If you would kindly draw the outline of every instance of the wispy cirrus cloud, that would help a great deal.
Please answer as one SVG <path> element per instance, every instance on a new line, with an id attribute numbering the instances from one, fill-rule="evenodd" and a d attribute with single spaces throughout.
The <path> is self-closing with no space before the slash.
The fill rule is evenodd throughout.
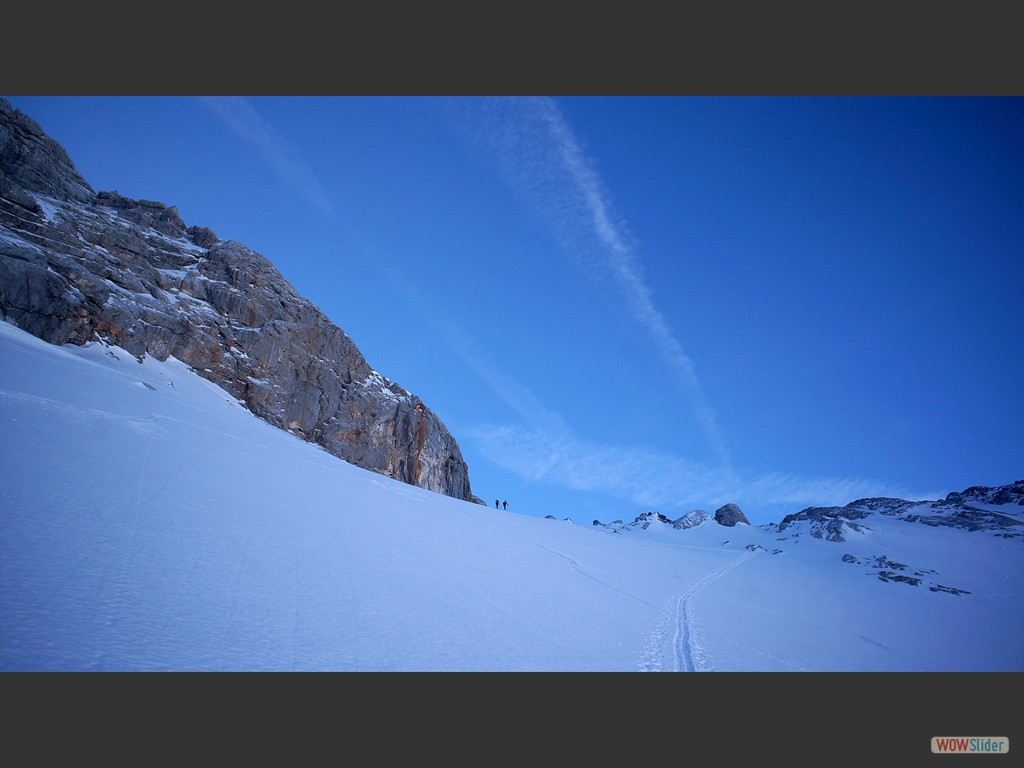
<path id="1" fill-rule="evenodd" d="M 498 155 L 501 172 L 511 187 L 550 223 L 558 243 L 589 268 L 596 267 L 617 289 L 627 313 L 646 333 L 684 391 L 717 463 L 727 472 L 732 461 L 716 413 L 704 391 L 692 361 L 654 301 L 640 263 L 639 250 L 626 223 L 615 213 L 612 199 L 590 159 L 553 100 L 546 98 L 524 99 L 499 99 L 484 101 L 483 140 Z"/>
<path id="2" fill-rule="evenodd" d="M 559 245 L 584 267 L 615 287 L 627 315 L 642 329 L 672 371 L 702 429 L 715 461 L 703 462 L 652 448 L 590 441 L 576 436 L 562 417 L 540 402 L 526 387 L 496 370 L 463 334 L 448 335 L 462 340 L 452 346 L 523 420 L 520 425 L 484 425 L 467 435 L 487 459 L 527 480 L 570 490 L 598 492 L 635 504 L 668 510 L 731 502 L 792 511 L 811 505 L 842 505 L 866 496 L 926 497 L 903 488 L 864 478 L 833 477 L 817 478 L 779 472 L 756 472 L 734 469 L 717 416 L 704 391 L 693 362 L 655 302 L 641 264 L 640 249 L 627 224 L 615 211 L 612 199 L 593 163 L 554 101 L 548 98 L 502 99 L 485 100 L 472 125 L 481 126 L 484 146 L 498 158 L 498 168 L 512 190 L 547 221 Z"/>
<path id="3" fill-rule="evenodd" d="M 699 507 L 712 511 L 724 503 L 738 503 L 745 511 L 758 510 L 758 517 L 774 519 L 809 506 L 841 506 L 863 497 L 890 496 L 911 499 L 935 499 L 942 494 L 917 492 L 900 486 L 860 477 L 809 477 L 785 472 L 758 472 L 691 460 L 680 455 L 646 446 L 598 442 L 577 436 L 562 415 L 544 403 L 526 385 L 498 369 L 467 333 L 448 322 L 438 326 L 451 349 L 486 381 L 497 396 L 520 418 L 517 424 L 488 424 L 465 430 L 464 435 L 487 460 L 529 482 L 565 490 L 600 493 L 627 503 L 668 513 L 683 512 Z"/>
<path id="4" fill-rule="evenodd" d="M 469 436 L 483 455 L 496 464 L 526 480 L 568 490 L 603 493 L 628 503 L 673 514 L 699 507 L 712 511 L 723 504 L 733 502 L 747 511 L 759 510 L 761 516 L 775 512 L 786 514 L 811 506 L 841 506 L 863 497 L 890 496 L 912 499 L 939 498 L 938 494 L 919 494 L 907 489 L 864 478 L 810 478 L 784 473 L 755 473 L 708 465 L 647 447 L 607 444 L 580 439 L 567 431 L 517 426 L 486 426 L 471 431 Z"/>
<path id="5" fill-rule="evenodd" d="M 230 129 L 254 148 L 264 161 L 287 183 L 307 198 L 323 213 L 333 218 L 335 214 L 327 194 L 313 172 L 295 149 L 282 137 L 277 134 L 272 127 L 258 112 L 248 100 L 242 97 L 201 97 L 202 103 Z"/>

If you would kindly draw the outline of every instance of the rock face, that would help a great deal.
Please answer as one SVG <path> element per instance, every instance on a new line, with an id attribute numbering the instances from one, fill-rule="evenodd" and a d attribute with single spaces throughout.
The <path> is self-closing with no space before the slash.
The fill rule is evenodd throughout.
<path id="1" fill-rule="evenodd" d="M 207 227 L 186 226 L 175 207 L 147 200 L 133 200 L 112 192 L 95 192 L 76 170 L 68 154 L 32 120 L 0 98 L 0 318 L 54 344 L 108 341 L 140 357 L 147 354 L 162 360 L 173 355 L 244 403 L 260 418 L 319 445 L 346 461 L 417 486 L 465 500 L 472 500 L 468 471 L 456 441 L 438 418 L 419 398 L 372 370 L 351 339 L 310 301 L 300 297 L 269 260 L 239 243 L 221 240 Z"/>
<path id="2" fill-rule="evenodd" d="M 750 523 L 737 505 L 732 503 L 728 503 L 717 509 L 714 516 L 715 521 L 723 526 L 732 527 L 739 523 L 750 525 Z"/>

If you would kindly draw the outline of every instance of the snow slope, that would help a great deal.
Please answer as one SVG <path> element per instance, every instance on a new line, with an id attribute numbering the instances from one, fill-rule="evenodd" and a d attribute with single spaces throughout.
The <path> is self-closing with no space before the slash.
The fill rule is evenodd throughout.
<path id="1" fill-rule="evenodd" d="M 0 327 L 0 670 L 679 671 L 1024 671 L 1024 538 L 918 525 L 878 515 L 844 542 L 831 542 L 772 526 L 724 528 L 711 520 L 689 529 L 593 526 L 590 521 L 551 520 L 514 514 L 425 491 L 358 468 L 267 424 L 178 361 L 138 360 L 113 346 L 53 347 L 5 323 Z M 923 575 L 920 586 L 879 578 L 880 562 L 895 562 Z"/>

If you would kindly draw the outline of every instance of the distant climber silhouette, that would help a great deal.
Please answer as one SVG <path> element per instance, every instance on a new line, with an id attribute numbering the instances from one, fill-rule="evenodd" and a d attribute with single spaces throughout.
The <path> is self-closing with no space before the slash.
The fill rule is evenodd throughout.
<path id="1" fill-rule="evenodd" d="M 498 509 L 499 507 L 499 500 L 496 499 L 495 502 L 495 508 Z"/>
<path id="2" fill-rule="evenodd" d="M 502 504 L 503 507 L 506 511 L 507 509 L 508 503 L 507 501 L 503 501 Z"/>

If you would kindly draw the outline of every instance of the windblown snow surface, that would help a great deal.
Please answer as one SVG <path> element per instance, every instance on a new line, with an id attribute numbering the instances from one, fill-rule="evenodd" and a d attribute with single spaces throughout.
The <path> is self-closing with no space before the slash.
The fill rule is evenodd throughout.
<path id="1" fill-rule="evenodd" d="M 0 670 L 677 671 L 1024 671 L 1024 538 L 919 525 L 879 515 L 865 521 L 870 528 L 837 543 L 767 526 L 723 527 L 711 520 L 689 529 L 593 526 L 590 520 L 548 519 L 498 510 L 425 491 L 353 466 L 258 419 L 223 391 L 176 361 L 142 360 L 106 344 L 56 347 L 0 322 Z M 879 555 L 922 575 L 919 585 L 879 579 Z"/>

